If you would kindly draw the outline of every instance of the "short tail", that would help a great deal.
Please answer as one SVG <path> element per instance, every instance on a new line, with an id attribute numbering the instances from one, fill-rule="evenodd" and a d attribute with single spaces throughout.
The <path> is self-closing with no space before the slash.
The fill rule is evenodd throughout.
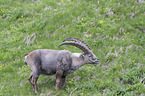
<path id="1" fill-rule="evenodd" d="M 27 65 L 27 61 L 26 60 L 27 56 L 25 56 L 24 63 L 24 65 Z"/>

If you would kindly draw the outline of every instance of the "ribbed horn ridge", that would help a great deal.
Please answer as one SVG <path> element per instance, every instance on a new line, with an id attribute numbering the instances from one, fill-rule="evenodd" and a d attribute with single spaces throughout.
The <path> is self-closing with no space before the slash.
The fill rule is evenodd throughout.
<path id="1" fill-rule="evenodd" d="M 63 42 L 67 40 L 71 40 L 82 43 L 86 46 L 89 48 L 87 49 L 90 49 L 88 45 L 83 41 L 78 38 L 70 37 L 69 37 L 65 39 L 64 40 Z"/>
<path id="2" fill-rule="evenodd" d="M 82 43 L 73 41 L 64 41 L 66 42 L 62 42 L 58 47 L 62 46 L 63 45 L 70 45 L 78 47 L 80 49 L 85 53 L 90 53 L 90 49 L 89 51 L 88 47 L 84 46 Z"/>

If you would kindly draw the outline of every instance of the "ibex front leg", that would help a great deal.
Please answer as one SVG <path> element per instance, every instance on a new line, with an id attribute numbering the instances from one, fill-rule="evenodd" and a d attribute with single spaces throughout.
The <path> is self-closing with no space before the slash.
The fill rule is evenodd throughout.
<path id="1" fill-rule="evenodd" d="M 66 77 L 67 76 L 62 76 L 61 81 L 61 83 L 60 88 L 63 89 L 64 89 L 66 84 L 66 79 L 65 81 Z"/>
<path id="2" fill-rule="evenodd" d="M 61 81 L 63 73 L 63 71 L 62 70 L 58 70 L 56 73 L 56 84 L 55 89 L 58 90 L 60 86 Z"/>

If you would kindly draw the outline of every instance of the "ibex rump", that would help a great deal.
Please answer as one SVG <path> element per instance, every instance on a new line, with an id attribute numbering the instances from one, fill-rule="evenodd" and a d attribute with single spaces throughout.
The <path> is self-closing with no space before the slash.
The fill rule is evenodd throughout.
<path id="1" fill-rule="evenodd" d="M 74 71 L 80 67 L 85 64 L 96 64 L 100 61 L 99 60 L 93 53 L 90 49 L 84 42 L 77 38 L 76 38 L 68 37 L 70 38 L 66 38 L 63 43 L 60 44 L 59 47 L 62 45 L 72 45 L 77 47 L 83 51 L 83 53 L 71 53 L 70 51 L 64 50 L 60 50 L 42 49 L 38 49 L 33 51 L 25 57 L 25 64 L 29 64 L 31 68 L 32 72 L 32 74 L 28 79 L 33 88 L 34 92 L 37 93 L 38 93 L 37 90 L 36 83 L 39 76 L 39 75 L 43 74 L 48 75 L 56 74 L 56 84 L 55 88 L 56 90 L 60 88 L 64 88 L 65 86 L 65 80 L 66 76 Z M 70 41 L 65 41 L 67 40 L 72 40 Z"/>

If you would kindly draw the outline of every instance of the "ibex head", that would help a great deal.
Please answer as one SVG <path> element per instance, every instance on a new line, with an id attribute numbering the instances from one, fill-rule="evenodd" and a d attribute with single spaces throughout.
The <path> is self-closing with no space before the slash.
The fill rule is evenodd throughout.
<path id="1" fill-rule="evenodd" d="M 85 63 L 90 64 L 96 64 L 100 61 L 99 60 L 90 49 L 86 43 L 85 43 L 81 40 L 77 38 L 69 37 L 70 38 L 66 38 L 58 47 L 60 47 L 62 45 L 70 45 L 75 46 L 82 50 L 83 52 L 84 53 L 80 56 L 84 59 Z M 66 41 L 69 40 L 71 41 Z"/>

